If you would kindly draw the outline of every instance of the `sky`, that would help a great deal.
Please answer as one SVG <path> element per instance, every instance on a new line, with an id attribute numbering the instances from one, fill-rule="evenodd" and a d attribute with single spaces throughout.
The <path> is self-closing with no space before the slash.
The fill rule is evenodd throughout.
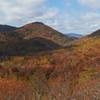
<path id="1" fill-rule="evenodd" d="M 0 24 L 5 24 L 15 26 L 19 26 L 19 27 L 24 25 L 25 24 L 33 22 L 42 22 L 52 27 L 61 32 L 66 34 L 69 33 L 75 33 L 82 34 L 84 35 L 89 34 L 94 31 L 98 29 L 100 29 L 100 0 L 0 0 Z"/>

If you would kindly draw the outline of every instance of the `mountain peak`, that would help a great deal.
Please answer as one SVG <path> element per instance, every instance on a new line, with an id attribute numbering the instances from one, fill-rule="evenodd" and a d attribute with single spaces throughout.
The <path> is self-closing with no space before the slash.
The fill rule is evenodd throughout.
<path id="1" fill-rule="evenodd" d="M 64 45 L 68 42 L 74 40 L 71 38 L 66 36 L 62 33 L 61 33 L 49 26 L 43 23 L 39 22 L 32 22 L 34 23 L 30 23 L 25 25 L 21 27 L 17 30 L 15 31 L 20 34 L 25 38 L 23 39 L 28 39 L 36 37 L 40 37 L 48 39 L 54 42 L 59 44 L 60 45 Z"/>
<path id="2" fill-rule="evenodd" d="M 29 27 L 34 26 L 32 27 L 37 26 L 44 26 L 45 24 L 41 22 L 34 22 L 24 25 L 24 27 Z"/>
<path id="3" fill-rule="evenodd" d="M 31 24 L 43 25 L 45 24 L 41 22 L 34 22 Z"/>

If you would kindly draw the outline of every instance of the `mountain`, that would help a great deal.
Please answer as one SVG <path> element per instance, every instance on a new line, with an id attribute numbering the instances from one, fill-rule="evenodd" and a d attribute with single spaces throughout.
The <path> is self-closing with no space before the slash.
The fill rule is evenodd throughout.
<path id="1" fill-rule="evenodd" d="M 44 24 L 39 22 L 34 22 L 36 23 L 32 23 L 28 24 L 16 29 L 17 30 L 7 31 L 0 32 L 0 48 L 3 48 L 1 49 L 0 50 L 0 55 L 6 55 L 4 56 L 9 55 L 29 55 L 33 53 L 33 54 L 40 51 L 47 51 L 55 49 L 58 49 L 65 46 L 68 42 L 72 41 L 73 39 L 66 36 L 50 27 Z"/>
<path id="2" fill-rule="evenodd" d="M 25 40 L 37 37 L 44 38 L 50 40 L 55 43 L 59 45 L 64 46 L 69 42 L 73 40 L 73 39 L 67 36 L 66 36 L 63 34 L 44 24 L 40 22 L 33 22 L 35 23 L 31 23 L 23 26 L 19 28 L 12 27 L 10 26 L 6 26 L 5 24 L 5 28 L 6 27 L 9 27 L 7 32 L 7 28 L 6 29 L 2 28 L 2 30 L 1 28 L 2 32 L 0 32 L 0 41 L 19 41 L 23 39 L 25 39 Z"/>
<path id="3" fill-rule="evenodd" d="M 73 33 L 67 33 L 67 36 L 71 37 L 69 38 L 77 39 L 82 37 L 82 35 L 81 34 Z"/>
<path id="4" fill-rule="evenodd" d="M 13 44 L 12 41 L 2 42 L 0 42 L 0 56 L 23 56 L 28 55 L 26 56 L 30 55 L 45 51 L 45 52 L 48 51 L 55 50 L 61 48 L 61 46 L 55 43 L 50 40 L 44 38 L 36 37 L 35 38 L 24 40 L 24 39 L 17 41 L 13 41 Z"/>
<path id="5" fill-rule="evenodd" d="M 12 31 L 17 29 L 17 27 L 15 27 L 7 25 L 0 25 L 0 32 L 5 32 Z"/>
<path id="6" fill-rule="evenodd" d="M 12 31 L 7 31 L 7 29 L 5 29 L 5 31 L 0 32 L 0 55 L 6 55 L 4 56 L 9 55 L 29 55 L 33 53 L 33 54 L 37 52 L 47 51 L 55 49 L 58 49 L 65 46 L 68 42 L 73 41 L 73 39 L 68 37 L 61 33 L 46 25 L 40 22 L 34 22 L 36 23 L 32 23 L 28 24 L 16 29 L 11 27 Z M 9 25 L 8 27 L 10 27 Z"/>
<path id="7" fill-rule="evenodd" d="M 21 34 L 24 39 L 28 39 L 36 37 L 40 37 L 48 39 L 60 45 L 64 46 L 69 42 L 73 40 L 73 39 L 67 36 L 65 38 L 65 35 L 48 26 L 40 22 L 33 22 L 35 23 L 31 23 L 26 25 L 22 27 L 17 30 L 15 30 L 15 32 Z"/>
<path id="8" fill-rule="evenodd" d="M 99 94 L 100 86 L 100 39 L 99 35 L 96 34 L 98 33 L 91 33 L 95 35 L 84 37 L 72 42 L 73 39 L 70 39 L 64 35 L 58 32 L 50 27 L 39 22 L 35 22 L 37 23 L 31 23 L 19 28 L 19 29 L 8 32 L 4 32 L 3 35 L 5 38 L 5 40 L 0 41 L 0 99 L 3 100 L 11 98 L 15 100 L 15 98 L 19 100 L 25 100 L 23 99 L 30 100 L 95 100 L 99 100 L 100 96 Z M 68 43 L 67 47 L 64 45 Z M 62 40 L 65 39 L 64 41 Z"/>
<path id="9" fill-rule="evenodd" d="M 100 35 L 100 29 L 96 31 L 89 35 L 87 36 L 92 36 L 95 37 L 93 36 L 99 37 Z"/>
<path id="10" fill-rule="evenodd" d="M 0 42 L 10 40 L 14 39 L 12 40 L 16 39 L 13 37 L 15 37 L 13 33 L 12 35 L 12 31 L 17 30 L 15 29 L 19 29 L 17 27 L 6 25 L 0 25 Z M 17 35 L 17 37 L 18 37 L 18 36 Z"/>

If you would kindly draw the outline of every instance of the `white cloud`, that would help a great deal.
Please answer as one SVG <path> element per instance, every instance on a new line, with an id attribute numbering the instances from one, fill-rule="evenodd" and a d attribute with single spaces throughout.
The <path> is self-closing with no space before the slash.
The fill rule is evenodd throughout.
<path id="1" fill-rule="evenodd" d="M 54 9 L 51 8 L 46 11 L 45 12 L 42 16 L 37 17 L 37 19 L 46 19 L 44 20 L 53 18 L 58 15 L 58 10 L 57 10 L 53 8 Z"/>
<path id="2" fill-rule="evenodd" d="M 100 0 L 78 0 L 80 3 L 89 7 L 97 9 L 100 8 Z"/>
<path id="3" fill-rule="evenodd" d="M 73 34 L 73 32 L 86 34 L 90 34 L 92 32 L 98 30 L 96 29 L 100 29 L 100 20 L 99 22 L 100 18 L 100 14 L 95 12 L 86 12 L 79 15 L 81 16 L 78 17 L 72 17 L 74 16 L 70 17 L 72 16 L 66 17 L 66 18 L 64 22 L 61 23 L 64 23 L 63 28 L 64 29 L 66 29 L 68 33 L 69 32 L 72 32 Z"/>
<path id="4" fill-rule="evenodd" d="M 45 5 L 46 1 L 49 1 L 47 0 L 25 0 L 25 2 L 24 2 L 20 0 L 10 0 L 12 1 L 4 0 L 0 0 L 0 23 L 3 24 L 7 24 L 22 25 L 32 22 L 37 21 L 41 21 L 47 24 L 52 26 L 56 26 L 56 19 L 59 15 L 59 10 L 55 7 L 48 7 Z"/>
<path id="5" fill-rule="evenodd" d="M 0 14 L 1 12 L 3 16 L 0 20 L 3 20 L 4 24 L 5 22 L 8 23 L 12 21 L 16 21 L 19 20 L 22 21 L 20 20 L 24 21 L 22 20 L 27 19 L 27 17 L 34 16 L 36 16 L 37 12 L 43 5 L 46 0 L 24 0 L 26 1 L 18 0 L 8 0 L 10 1 L 6 0 L 0 0 Z"/>

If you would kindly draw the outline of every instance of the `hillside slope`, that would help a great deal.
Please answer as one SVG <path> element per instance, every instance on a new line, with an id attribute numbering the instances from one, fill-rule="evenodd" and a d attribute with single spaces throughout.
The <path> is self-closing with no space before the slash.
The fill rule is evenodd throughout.
<path id="1" fill-rule="evenodd" d="M 99 100 L 100 96 L 100 40 L 99 31 L 97 31 L 88 36 L 82 38 L 78 40 L 71 42 L 70 41 L 74 40 L 62 34 L 42 23 L 38 22 L 34 23 L 28 24 L 22 27 L 12 31 L 6 32 L 0 32 L 0 100 L 4 100 L 9 99 L 16 100 Z"/>
<path id="2" fill-rule="evenodd" d="M 100 37 L 100 30 L 98 30 L 96 31 L 89 35 L 89 36 L 93 36 Z"/>
<path id="3" fill-rule="evenodd" d="M 2 77 L 6 80 L 5 78 L 9 77 L 12 79 L 17 79 L 21 81 L 27 81 L 23 84 L 27 84 L 25 90 L 30 89 L 28 90 L 30 94 L 33 93 L 29 96 L 32 98 L 28 100 L 32 100 L 42 100 L 53 100 L 51 99 L 58 100 L 70 100 L 74 99 L 79 100 L 99 100 L 100 96 L 100 70 L 100 38 L 98 37 L 85 37 L 73 43 L 69 46 L 65 48 L 60 48 L 57 50 L 39 53 L 37 55 L 27 56 L 28 55 L 21 56 L 17 56 L 9 57 L 5 59 L 1 59 L 0 65 L 1 65 L 0 69 L 1 77 Z M 30 95 L 23 94 L 23 96 L 27 97 Z M 4 95 L 2 90 L 1 92 L 3 96 Z M 7 84 L 10 89 L 9 90 L 12 88 Z M 17 85 L 13 85 L 14 88 Z M 13 94 L 9 95 L 13 97 Z M 21 85 L 20 81 L 18 84 Z M 12 80 L 9 80 L 9 84 L 10 82 Z M 15 81 L 14 84 L 16 84 Z M 21 92 L 22 94 L 21 90 L 19 93 Z M 15 93 L 14 96 L 16 96 Z M 10 90 L 13 91 L 15 90 Z M 18 89 L 17 92 L 19 91 Z"/>
<path id="4" fill-rule="evenodd" d="M 44 24 L 39 22 L 34 22 L 36 23 L 31 23 L 24 26 L 16 29 L 17 30 L 13 30 L 13 27 L 12 29 L 11 27 L 12 31 L 6 31 L 6 28 L 5 31 L 0 32 L 0 55 L 2 56 L 6 56 L 10 55 L 8 56 L 23 55 L 31 55 L 36 53 L 37 52 L 48 51 L 56 49 L 58 49 L 65 46 L 68 42 L 73 41 L 73 39 L 68 37 L 61 33 L 48 26 Z M 9 25 L 8 27 L 10 27 Z"/>
<path id="5" fill-rule="evenodd" d="M 16 32 L 20 34 L 21 34 L 24 39 L 28 39 L 36 37 L 39 37 L 48 39 L 56 43 L 57 44 L 64 46 L 69 42 L 73 40 L 73 39 L 67 36 L 66 36 L 63 34 L 59 32 L 48 26 L 44 24 L 39 22 L 34 22 L 36 23 L 31 23 L 26 25 L 15 31 Z"/>
<path id="6" fill-rule="evenodd" d="M 7 40 L 8 42 L 8 40 L 12 41 L 10 40 L 14 41 L 17 40 L 15 41 L 19 40 L 18 41 L 21 39 L 25 39 L 25 40 L 38 37 L 43 38 L 50 40 L 55 43 L 59 45 L 64 46 L 69 42 L 73 40 L 74 39 L 70 37 L 61 33 L 50 27 L 40 22 L 33 22 L 35 23 L 31 23 L 23 26 L 19 28 L 9 27 L 11 26 L 7 26 L 6 25 L 3 29 L 1 26 L 1 30 L 3 31 L 0 31 L 0 40 L 3 41 Z M 8 27 L 8 30 L 4 28 L 7 27 L 6 28 Z M 10 33 L 9 31 L 10 29 Z"/>
<path id="7" fill-rule="evenodd" d="M 33 55 L 37 53 L 45 51 L 46 53 L 46 51 L 55 50 L 61 48 L 61 46 L 55 43 L 50 40 L 43 38 L 38 37 L 34 38 L 25 40 L 24 39 L 17 41 L 13 40 L 15 41 L 5 41 L 7 42 L 3 41 L 5 42 L 0 42 L 0 54 L 1 58 L 3 56 L 21 56 L 24 55 L 22 56 L 26 55 L 28 56 L 29 55 Z"/>

